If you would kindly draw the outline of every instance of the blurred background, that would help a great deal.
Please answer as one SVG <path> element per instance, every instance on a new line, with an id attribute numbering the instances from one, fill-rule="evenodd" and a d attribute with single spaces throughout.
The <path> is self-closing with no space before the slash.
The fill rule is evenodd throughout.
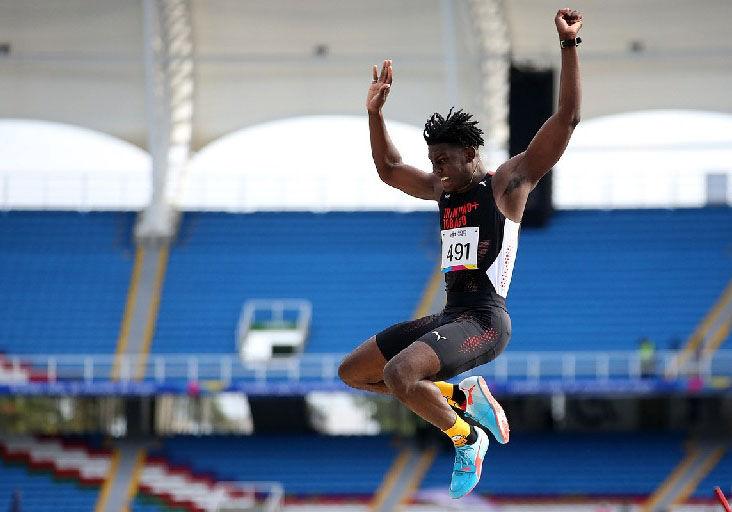
<path id="1" fill-rule="evenodd" d="M 439 270 L 439 225 L 436 204 L 409 197 L 379 182 L 371 159 L 364 103 L 373 64 L 392 58 L 396 77 L 385 111 L 388 128 L 405 161 L 429 170 L 421 128 L 430 114 L 457 106 L 473 112 L 488 136 L 482 156 L 490 169 L 522 150 L 556 105 L 560 57 L 553 17 L 560 4 L 540 0 L 0 0 L 0 510 L 23 511 L 511 511 L 718 511 L 713 486 L 732 493 L 732 95 L 732 4 L 727 0 L 586 0 L 570 5 L 585 12 L 580 51 L 583 90 L 582 119 L 563 158 L 532 194 L 524 219 L 508 307 L 513 321 L 513 337 L 503 356 L 473 372 L 484 376 L 507 411 L 513 433 L 509 445 L 491 444 L 480 484 L 469 497 L 455 502 L 447 496 L 454 451 L 442 434 L 393 401 L 347 389 L 337 378 L 338 363 L 353 347 L 390 324 L 442 309 L 444 298 Z"/>

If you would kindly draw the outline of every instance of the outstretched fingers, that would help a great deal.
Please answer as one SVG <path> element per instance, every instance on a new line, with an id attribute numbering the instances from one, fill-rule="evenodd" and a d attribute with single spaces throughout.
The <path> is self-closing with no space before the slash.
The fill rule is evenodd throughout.
<path id="1" fill-rule="evenodd" d="M 379 73 L 378 67 L 375 63 L 372 68 L 372 83 L 376 83 L 378 82 L 391 85 L 393 79 L 393 75 L 392 60 L 384 60 L 380 71 Z"/>

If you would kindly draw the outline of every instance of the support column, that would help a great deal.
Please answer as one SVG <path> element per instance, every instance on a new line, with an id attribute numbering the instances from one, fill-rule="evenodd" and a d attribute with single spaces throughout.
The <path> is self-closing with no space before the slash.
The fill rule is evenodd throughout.
<path id="1" fill-rule="evenodd" d="M 508 158 L 508 143 L 509 131 L 508 120 L 510 53 L 510 40 L 503 0 L 470 0 L 471 8 L 474 14 L 473 19 L 480 38 L 482 86 L 482 116 L 487 122 L 487 131 L 486 150 L 489 162 L 500 163 Z"/>
<path id="2" fill-rule="evenodd" d="M 151 202 L 142 215 L 136 229 L 137 237 L 170 238 L 174 232 L 175 214 L 175 200 L 180 192 L 181 176 L 189 158 L 192 129 L 194 83 L 193 78 L 194 66 L 191 9 L 189 0 L 144 0 L 145 66 L 146 106 L 148 121 L 148 141 L 153 163 L 153 182 Z"/>

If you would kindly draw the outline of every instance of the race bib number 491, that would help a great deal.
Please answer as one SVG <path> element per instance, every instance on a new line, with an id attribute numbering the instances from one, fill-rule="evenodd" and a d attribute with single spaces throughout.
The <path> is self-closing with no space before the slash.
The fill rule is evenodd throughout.
<path id="1" fill-rule="evenodd" d="M 441 231 L 441 267 L 443 273 L 460 270 L 477 269 L 477 253 L 479 237 L 479 227 L 465 227 Z"/>

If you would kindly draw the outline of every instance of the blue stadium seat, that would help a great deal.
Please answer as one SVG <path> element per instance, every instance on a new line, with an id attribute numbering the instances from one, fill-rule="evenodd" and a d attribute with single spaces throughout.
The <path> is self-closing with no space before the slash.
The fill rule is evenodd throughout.
<path id="1" fill-rule="evenodd" d="M 232 353 L 236 348 L 235 331 L 242 303 L 249 298 L 305 298 L 313 302 L 313 321 L 307 351 L 312 352 L 344 352 L 390 324 L 411 318 L 426 286 L 438 256 L 437 213 L 412 213 L 362 212 L 358 213 L 264 213 L 241 215 L 218 213 L 186 213 L 179 237 L 171 253 L 152 351 L 159 353 L 211 352 Z"/>
<path id="2" fill-rule="evenodd" d="M 234 352 L 237 320 L 242 303 L 249 298 L 306 298 L 313 302 L 315 312 L 307 352 L 344 352 L 385 326 L 412 316 L 439 255 L 436 213 L 344 212 L 322 214 L 293 212 L 245 214 L 185 213 L 180 234 L 171 254 L 152 352 Z M 727 247 L 732 235 L 732 208 L 671 210 L 559 211 L 547 229 L 523 229 L 508 305 L 514 322 L 510 350 L 580 350 L 635 349 L 640 337 L 648 336 L 661 348 L 686 339 L 732 277 L 732 258 Z M 133 262 L 132 213 L 10 212 L 0 216 L 0 353 L 110 353 L 114 351 Z"/>
<path id="3" fill-rule="evenodd" d="M 133 512 L 161 512 L 170 510 L 168 506 L 164 504 L 161 500 L 141 495 L 137 495 L 131 503 L 129 508 Z"/>
<path id="4" fill-rule="evenodd" d="M 664 349 L 675 340 L 684 342 L 719 296 L 732 277 L 732 254 L 729 249 L 732 238 L 732 208 L 709 208 L 705 209 L 589 211 L 561 211 L 556 213 L 547 229 L 523 229 L 508 304 L 514 326 L 509 350 L 632 350 L 637 348 L 639 338 L 646 336 L 655 341 L 657 348 Z"/>
<path id="5" fill-rule="evenodd" d="M 240 307 L 247 298 L 303 297 L 312 300 L 315 309 L 308 352 L 344 352 L 377 330 L 412 315 L 438 257 L 437 217 L 432 213 L 263 213 L 244 215 L 213 213 L 186 213 L 178 242 L 172 250 L 153 352 L 233 352 L 235 345 L 235 329 Z M 559 211 L 546 229 L 523 229 L 508 305 L 513 321 L 512 350 L 633 350 L 644 335 L 652 338 L 660 349 L 686 339 L 732 277 L 732 260 L 727 245 L 732 237 L 732 208 L 668 210 Z"/>
<path id="6" fill-rule="evenodd" d="M 165 456 L 171 463 L 186 465 L 196 473 L 213 474 L 218 480 L 257 481 L 280 481 L 288 495 L 342 495 L 357 496 L 374 494 L 396 456 L 397 451 L 386 436 L 329 437 L 312 435 L 271 436 L 259 435 L 248 437 L 199 437 L 182 436 L 165 439 L 160 452 L 150 454 Z"/>
<path id="7" fill-rule="evenodd" d="M 692 496 L 695 498 L 708 498 L 715 499 L 714 487 L 719 486 L 726 495 L 729 501 L 732 491 L 732 451 L 728 448 L 726 454 L 721 458 L 719 462 L 705 478 L 698 485 Z"/>
<path id="8" fill-rule="evenodd" d="M 683 457 L 683 439 L 681 435 L 662 433 L 645 434 L 633 433 L 603 434 L 537 434 L 517 433 L 506 446 L 492 442 L 485 458 L 482 478 L 475 490 L 482 494 L 507 497 L 516 496 L 649 496 L 668 475 Z M 448 489 L 455 453 L 450 451 L 438 455 L 422 483 L 421 490 L 436 488 Z"/>
<path id="9" fill-rule="evenodd" d="M 9 464 L 0 460 L 0 510 L 5 511 L 10 509 L 13 491 L 19 490 L 21 495 L 21 505 L 20 510 L 38 512 L 88 512 L 94 510 L 99 491 L 99 487 L 85 486 L 71 480 L 58 480 L 47 472 L 30 470 L 22 465 Z"/>
<path id="10" fill-rule="evenodd" d="M 111 353 L 115 350 L 134 258 L 132 235 L 134 213 L 97 213 L 12 211 L 0 214 L 0 340 L 0 353 Z"/>
<path id="11" fill-rule="evenodd" d="M 616 496 L 629 497 L 650 495 L 682 459 L 684 438 L 681 434 L 667 433 L 540 434 L 516 433 L 508 446 L 491 443 L 484 465 L 484 473 L 476 492 L 483 494 L 506 497 L 557 496 Z M 258 435 L 250 437 L 199 437 L 182 436 L 165 439 L 159 452 L 150 454 L 163 456 L 173 463 L 191 467 L 195 472 L 213 474 L 217 479 L 254 480 L 273 480 L 282 482 L 288 495 L 301 496 L 354 495 L 369 495 L 376 490 L 396 457 L 397 451 L 386 437 L 369 437 L 273 436 Z M 422 482 L 421 490 L 439 489 L 446 490 L 449 485 L 454 453 L 449 450 L 439 454 Z M 312 478 L 313 462 L 317 461 L 317 478 Z"/>

